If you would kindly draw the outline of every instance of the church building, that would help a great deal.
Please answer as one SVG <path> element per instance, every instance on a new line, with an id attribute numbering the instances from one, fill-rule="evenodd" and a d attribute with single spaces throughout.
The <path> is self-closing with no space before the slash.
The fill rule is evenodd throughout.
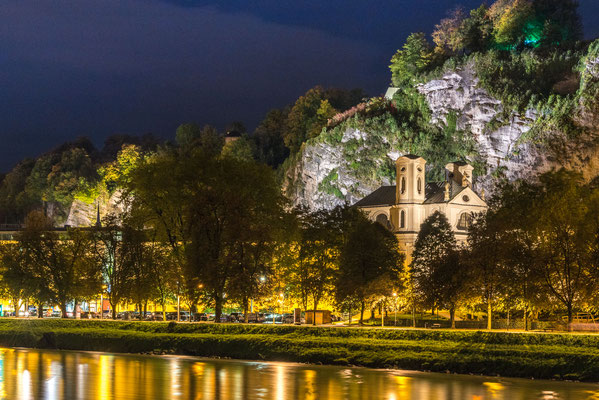
<path id="1" fill-rule="evenodd" d="M 396 160 L 396 185 L 381 187 L 355 204 L 359 208 L 372 220 L 380 223 L 396 234 L 401 248 L 406 254 L 406 262 L 410 262 L 414 244 L 421 226 L 425 219 L 436 211 L 440 211 L 447 217 L 459 243 L 466 242 L 468 229 L 475 214 L 485 211 L 487 207 L 484 197 L 484 192 L 479 194 L 474 191 L 472 173 L 474 168 L 467 163 L 459 162 L 450 163 L 446 165 L 446 180 L 441 182 L 426 182 L 425 175 L 425 167 L 426 161 L 421 157 L 414 155 L 404 155 Z"/>

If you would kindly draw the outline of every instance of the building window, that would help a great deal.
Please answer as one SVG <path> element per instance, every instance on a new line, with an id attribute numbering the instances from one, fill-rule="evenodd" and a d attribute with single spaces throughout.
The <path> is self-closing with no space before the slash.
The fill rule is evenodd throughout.
<path id="1" fill-rule="evenodd" d="M 386 214 L 379 214 L 376 218 L 376 222 L 380 223 L 383 226 L 389 230 L 392 230 L 392 226 Z"/>
<path id="2" fill-rule="evenodd" d="M 420 177 L 417 180 L 417 188 L 418 194 L 421 194 L 422 190 L 422 181 Z"/>
<path id="3" fill-rule="evenodd" d="M 405 217 L 405 211 L 403 210 L 401 210 L 400 215 L 400 228 L 405 228 L 405 222 L 406 224 Z"/>
<path id="4" fill-rule="evenodd" d="M 405 193 L 405 177 L 403 177 L 402 176 L 401 181 L 400 191 L 402 194 Z"/>
<path id="5" fill-rule="evenodd" d="M 458 222 L 457 227 L 460 230 L 468 230 L 472 223 L 472 214 L 468 212 L 465 212 L 460 215 Z"/>

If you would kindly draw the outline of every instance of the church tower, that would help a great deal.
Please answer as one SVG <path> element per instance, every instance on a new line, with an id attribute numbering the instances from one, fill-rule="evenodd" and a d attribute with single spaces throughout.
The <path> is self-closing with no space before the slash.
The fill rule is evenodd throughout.
<path id="1" fill-rule="evenodd" d="M 396 183 L 395 204 L 390 209 L 391 222 L 396 231 L 404 231 L 415 230 L 420 226 L 419 219 L 421 213 L 418 206 L 424 203 L 425 199 L 425 167 L 426 161 L 421 157 L 409 154 L 398 158 L 396 162 Z"/>
<path id="2" fill-rule="evenodd" d="M 413 155 L 405 155 L 398 158 L 396 162 L 396 204 L 422 204 L 425 199 L 425 167 L 426 161 L 421 157 Z"/>

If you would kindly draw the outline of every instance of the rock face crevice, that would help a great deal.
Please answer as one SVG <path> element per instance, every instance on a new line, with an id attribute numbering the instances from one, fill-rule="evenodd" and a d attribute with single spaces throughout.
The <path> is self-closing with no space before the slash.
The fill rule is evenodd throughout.
<path id="1" fill-rule="evenodd" d="M 537 111 L 531 108 L 522 114 L 505 110 L 501 102 L 479 86 L 472 63 L 417 86 L 417 90 L 424 96 L 431 112 L 431 123 L 441 126 L 446 124 L 448 115 L 452 112 L 456 117 L 457 128 L 463 131 L 471 132 L 477 154 L 476 160 L 485 166 L 486 173 L 476 178 L 475 184 L 479 189 L 484 188 L 487 193 L 492 193 L 496 175 L 500 175 L 510 180 L 521 179 L 532 179 L 549 169 L 563 166 L 578 169 L 589 178 L 595 176 L 599 162 L 599 153 L 595 141 L 591 140 L 568 144 L 567 153 L 558 160 L 545 145 L 534 143 L 525 138 L 538 116 Z M 375 177 L 369 178 L 357 177 L 343 157 L 343 148 L 351 137 L 367 138 L 371 135 L 381 135 L 380 131 L 364 132 L 348 127 L 339 144 L 331 144 L 324 141 L 313 141 L 305 144 L 296 164 L 287 173 L 286 195 L 292 200 L 293 204 L 311 209 L 329 208 L 346 203 L 352 204 L 382 185 L 394 184 L 387 178 Z M 586 67 L 590 75 L 599 77 L 599 58 Z M 402 154 L 398 148 L 392 148 L 385 157 L 393 161 Z M 339 190 L 333 193 L 327 183 L 333 170 L 336 176 L 335 187 Z M 384 163 L 390 161 L 382 159 L 368 161 L 376 163 Z M 556 140 L 560 140 L 560 132 L 555 132 Z"/>

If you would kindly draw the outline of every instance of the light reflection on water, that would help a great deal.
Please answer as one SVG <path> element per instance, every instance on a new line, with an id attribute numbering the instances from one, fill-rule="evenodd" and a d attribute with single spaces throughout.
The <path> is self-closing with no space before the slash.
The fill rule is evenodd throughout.
<path id="1" fill-rule="evenodd" d="M 523 380 L 385 370 L 276 363 L 212 360 L 183 357 L 164 357 L 21 349 L 0 349 L 0 399 L 99 399 L 187 399 L 244 400 L 249 399 L 286 400 L 295 399 L 306 400 L 326 399 L 448 400 L 458 399 L 477 400 L 503 400 L 560 399 L 564 400 L 599 399 L 599 385 L 561 382 Z"/>

